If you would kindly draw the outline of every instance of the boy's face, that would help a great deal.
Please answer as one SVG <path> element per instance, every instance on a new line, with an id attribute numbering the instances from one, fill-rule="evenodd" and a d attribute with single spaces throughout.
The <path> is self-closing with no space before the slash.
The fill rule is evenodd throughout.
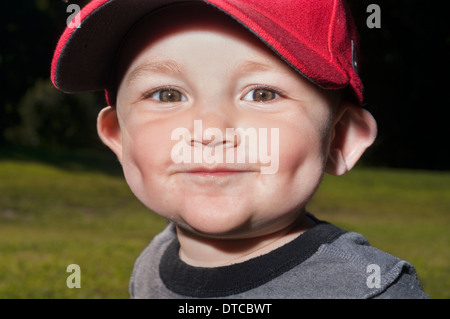
<path id="1" fill-rule="evenodd" d="M 304 207 L 319 185 L 327 156 L 334 101 L 330 96 L 301 77 L 250 33 L 224 15 L 204 6 L 172 6 L 140 22 L 129 36 L 122 50 L 119 66 L 120 82 L 117 98 L 117 117 L 120 125 L 114 150 L 121 161 L 126 179 L 135 195 L 147 206 L 158 214 L 172 220 L 185 229 L 212 236 L 228 238 L 241 238 L 268 234 L 288 226 L 304 212 Z M 186 142 L 184 150 L 198 154 L 214 154 L 221 149 L 224 155 L 234 151 L 235 158 L 208 164 L 204 158 L 191 163 L 174 160 L 173 152 L 184 138 Z M 263 168 L 269 166 L 258 157 L 256 163 L 249 160 L 250 149 L 263 150 L 263 144 L 269 149 L 263 154 L 270 154 L 272 169 L 268 174 Z M 235 131 L 239 128 L 257 133 L 257 144 L 249 138 L 246 148 L 238 147 L 243 141 L 229 132 L 227 128 Z M 208 128 L 217 133 L 214 140 L 202 135 Z M 191 133 L 182 138 L 172 134 L 178 131 Z M 245 163 L 235 160 L 244 151 Z"/>

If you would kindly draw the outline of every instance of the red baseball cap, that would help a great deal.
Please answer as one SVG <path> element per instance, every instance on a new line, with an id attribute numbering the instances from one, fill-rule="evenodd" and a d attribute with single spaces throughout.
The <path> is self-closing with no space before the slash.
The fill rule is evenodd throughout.
<path id="1" fill-rule="evenodd" d="M 359 48 L 357 30 L 349 9 L 344 0 L 194 0 L 212 5 L 233 18 L 254 34 L 295 70 L 312 82 L 325 89 L 350 89 L 357 103 L 361 106 L 363 99 L 363 85 L 358 74 L 357 61 Z M 163 6 L 192 0 L 93 0 L 83 8 L 73 21 L 79 21 L 79 27 L 70 26 L 66 28 L 57 45 L 51 67 L 51 79 L 56 88 L 68 93 L 78 93 L 92 91 L 105 90 L 108 103 L 115 100 L 113 88 L 115 84 L 114 74 L 116 54 L 127 33 L 137 21 L 145 15 Z"/>

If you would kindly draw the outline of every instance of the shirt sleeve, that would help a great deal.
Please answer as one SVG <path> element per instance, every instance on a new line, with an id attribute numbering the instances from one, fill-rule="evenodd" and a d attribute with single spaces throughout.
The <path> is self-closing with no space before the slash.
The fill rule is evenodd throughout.
<path id="1" fill-rule="evenodd" d="M 375 299 L 429 299 L 430 297 L 423 291 L 418 279 L 415 275 L 404 272 L 402 272 L 398 279 L 394 282 L 382 292 L 378 295 L 373 297 Z"/>

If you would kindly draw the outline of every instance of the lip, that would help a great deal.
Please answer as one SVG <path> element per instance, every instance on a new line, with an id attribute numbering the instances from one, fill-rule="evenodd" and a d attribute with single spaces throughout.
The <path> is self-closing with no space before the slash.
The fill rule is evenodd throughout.
<path id="1" fill-rule="evenodd" d="M 177 173 L 181 173 L 188 174 L 192 176 L 217 177 L 224 177 L 242 174 L 247 173 L 253 173 L 257 171 L 255 169 L 245 168 L 239 169 L 241 168 L 227 167 L 193 167 L 187 169 L 178 171 Z"/>
<path id="2" fill-rule="evenodd" d="M 249 171 L 233 170 L 190 170 L 192 171 L 188 171 L 185 173 L 202 176 L 206 176 L 223 177 L 232 175 L 245 173 Z"/>

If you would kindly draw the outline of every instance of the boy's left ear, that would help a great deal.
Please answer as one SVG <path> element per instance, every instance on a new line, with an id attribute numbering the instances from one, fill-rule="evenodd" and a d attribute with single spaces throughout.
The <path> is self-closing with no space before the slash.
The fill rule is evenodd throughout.
<path id="1" fill-rule="evenodd" d="M 338 176 L 343 175 L 353 167 L 367 148 L 373 143 L 377 134 L 377 125 L 375 120 L 371 114 L 366 110 L 344 100 L 339 107 L 333 123 L 331 139 L 325 171 L 330 174 Z"/>

